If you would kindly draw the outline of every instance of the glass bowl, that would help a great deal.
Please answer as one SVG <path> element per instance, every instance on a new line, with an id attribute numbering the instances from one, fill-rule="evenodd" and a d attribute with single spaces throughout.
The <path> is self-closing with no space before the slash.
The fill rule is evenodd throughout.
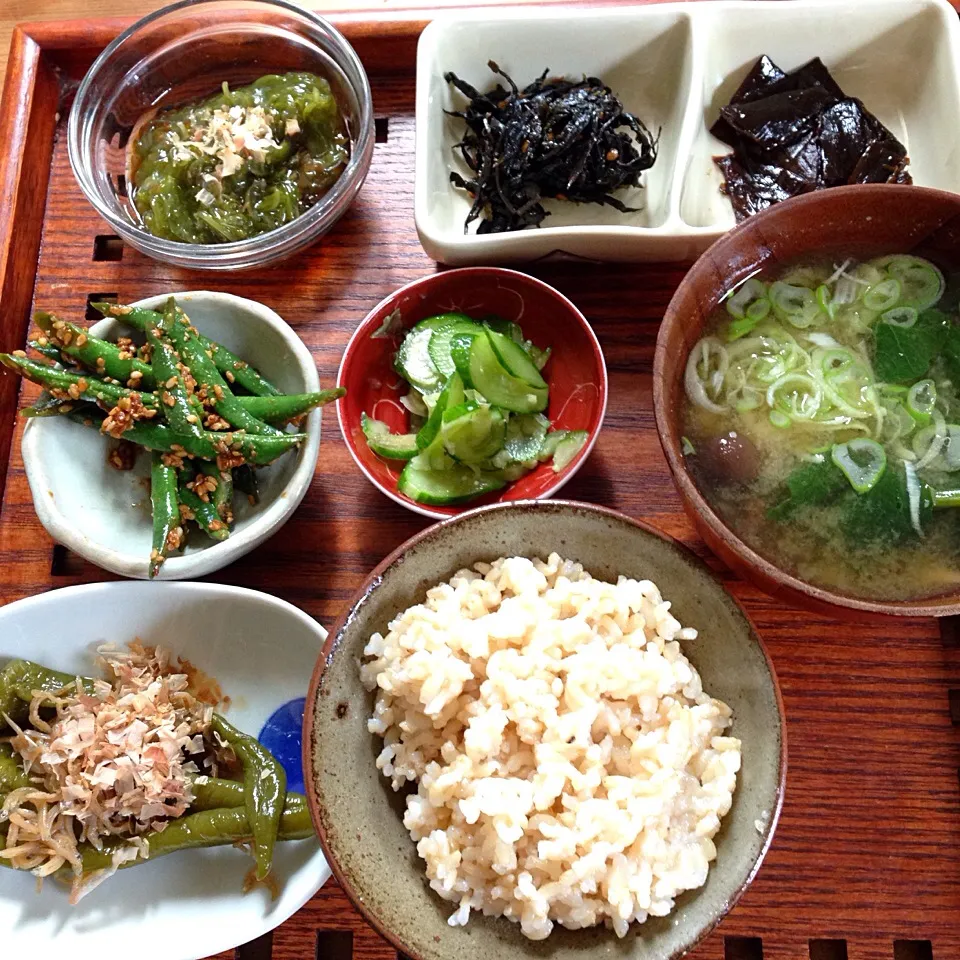
<path id="1" fill-rule="evenodd" d="M 362 185 L 370 164 L 374 141 L 372 101 L 368 78 L 355 52 L 343 36 L 324 19 L 285 0 L 181 0 L 142 19 L 118 36 L 96 59 L 80 85 L 70 113 L 68 128 L 68 154 L 77 182 L 95 209 L 127 243 L 149 256 L 178 266 L 216 270 L 233 270 L 261 266 L 293 255 L 327 232 L 348 208 Z M 293 221 L 274 230 L 244 240 L 219 244 L 192 244 L 155 237 L 144 228 L 131 198 L 127 179 L 126 148 L 135 125 L 150 109 L 187 103 L 215 93 L 226 80 L 232 87 L 247 84 L 266 74 L 308 70 L 328 79 L 344 116 L 350 143 L 350 158 L 341 176 L 320 201 Z"/>

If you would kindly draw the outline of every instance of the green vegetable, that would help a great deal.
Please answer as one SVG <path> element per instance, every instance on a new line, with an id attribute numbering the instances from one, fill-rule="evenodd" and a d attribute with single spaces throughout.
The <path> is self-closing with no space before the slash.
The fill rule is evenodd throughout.
<path id="1" fill-rule="evenodd" d="M 758 321 L 764 317 L 770 310 L 770 302 L 768 298 L 767 285 L 755 277 L 751 277 L 739 285 L 725 301 L 727 312 L 736 320 L 742 320 L 748 317 L 754 318 Z M 763 304 L 764 306 L 757 307 L 751 315 L 751 308 L 758 304 Z"/>
<path id="2" fill-rule="evenodd" d="M 214 432 L 203 432 L 199 438 L 176 432 L 162 423 L 154 421 L 139 421 L 123 433 L 124 438 L 149 450 L 171 453 L 177 453 L 176 447 L 195 457 L 214 461 L 220 453 L 230 451 L 243 458 L 245 462 L 254 465 L 265 465 L 271 463 L 287 452 L 300 446 L 307 437 L 306 433 L 284 434 L 274 437 L 249 437 L 242 431 L 218 433 Z M 103 419 L 103 413 L 95 408 L 73 409 L 67 415 L 71 420 L 91 426 L 98 426 Z"/>
<path id="3" fill-rule="evenodd" d="M 537 389 L 509 373 L 500 362 L 494 350 L 489 336 L 474 338 L 470 350 L 470 379 L 475 389 L 489 402 L 503 409 L 519 413 L 531 413 L 543 410 L 547 407 L 548 389 Z"/>
<path id="4" fill-rule="evenodd" d="M 65 370 L 58 370 L 45 364 L 26 358 L 8 354 L 0 354 L 0 363 L 24 377 L 53 391 L 58 391 L 69 395 L 72 387 L 76 395 L 71 399 L 99 402 L 108 407 L 114 407 L 121 398 L 130 397 L 134 391 L 98 380 L 91 374 L 76 373 Z M 153 394 L 147 394 L 145 399 L 141 399 L 145 407 L 157 407 L 158 401 Z M 70 402 L 68 398 L 60 396 L 61 401 Z"/>
<path id="5" fill-rule="evenodd" d="M 238 402 L 226 380 L 222 377 L 215 364 L 193 333 L 188 317 L 178 308 L 174 299 L 170 297 L 164 317 L 164 330 L 179 351 L 179 356 L 196 382 L 197 395 L 213 406 L 217 413 L 235 429 L 241 429 L 251 434 L 279 435 L 280 431 L 250 414 L 244 405 Z M 177 427 L 172 420 L 171 425 Z"/>
<path id="6" fill-rule="evenodd" d="M 375 420 L 362 413 L 361 418 L 361 428 L 371 450 L 379 456 L 389 459 L 408 460 L 417 455 L 419 449 L 417 445 L 417 434 L 395 434 L 391 433 L 388 426 L 381 421 Z"/>
<path id="7" fill-rule="evenodd" d="M 162 110 L 142 127 L 132 149 L 132 199 L 146 229 L 156 236 L 183 243 L 206 244 L 238 241 L 270 231 L 293 221 L 316 203 L 339 178 L 349 157 L 349 141 L 337 101 L 327 80 L 305 71 L 263 76 L 250 85 L 231 90 L 227 87 L 207 99 L 170 110 Z M 213 125 L 232 109 L 241 114 L 228 120 L 257 137 L 260 145 L 249 151 L 244 147 L 226 157 Z M 257 129 L 264 121 L 270 129 L 266 138 Z M 226 172 L 226 160 L 237 163 Z"/>
<path id="8" fill-rule="evenodd" d="M 852 493 L 841 517 L 841 527 L 851 544 L 878 543 L 893 544 L 916 539 L 919 535 L 911 515 L 910 501 L 904 469 L 891 468 L 884 471 L 880 478 L 868 492 L 858 495 Z M 928 485 L 920 482 L 918 519 L 921 530 L 925 528 L 932 515 L 933 495 Z"/>
<path id="9" fill-rule="evenodd" d="M 454 373 L 447 382 L 437 398 L 426 422 L 417 434 L 416 442 L 419 450 L 424 450 L 431 446 L 439 435 L 444 413 L 449 406 L 456 406 L 462 403 L 464 398 L 464 386 L 458 374 Z"/>
<path id="10" fill-rule="evenodd" d="M 444 470 L 423 469 L 417 462 L 419 458 L 407 462 L 398 480 L 398 490 L 415 501 L 432 505 L 451 505 L 467 501 L 486 493 L 502 489 L 507 482 L 501 471 L 476 471 L 467 466 L 453 465 Z"/>
<path id="11" fill-rule="evenodd" d="M 122 356 L 119 345 L 92 336 L 86 329 L 42 311 L 34 313 L 34 322 L 56 345 L 55 349 L 60 353 L 71 357 L 81 363 L 99 377 L 115 379 L 121 384 L 132 386 L 139 390 L 154 391 L 156 383 L 152 367 L 135 357 Z"/>
<path id="12" fill-rule="evenodd" d="M 451 350 L 454 338 L 465 336 L 473 337 L 483 333 L 483 326 L 465 317 L 457 316 L 457 318 L 433 329 L 428 342 L 428 354 L 435 368 L 442 378 L 449 378 L 457 369 Z"/>
<path id="13" fill-rule="evenodd" d="M 950 329 L 950 324 L 947 316 L 934 308 L 921 313 L 912 327 L 905 327 L 885 321 L 878 322 L 874 329 L 874 369 L 877 379 L 897 383 L 914 381 L 925 375 L 947 339 Z"/>
<path id="14" fill-rule="evenodd" d="M 549 389 L 540 372 L 551 354 L 526 340 L 518 324 L 494 315 L 478 322 L 462 314 L 442 314 L 423 319 L 406 333 L 395 358 L 395 367 L 413 387 L 404 402 L 420 426 L 412 445 L 413 434 L 391 434 L 386 425 L 363 415 L 360 425 L 371 451 L 386 458 L 408 461 L 398 480 L 398 489 L 413 500 L 438 505 L 455 504 L 501 488 L 535 468 L 538 460 L 553 457 L 560 435 L 551 444 L 548 455 L 543 452 L 550 421 L 539 412 L 547 407 Z M 584 443 L 579 434 L 560 450 L 559 471 Z"/>
<path id="15" fill-rule="evenodd" d="M 942 346 L 941 355 L 946 374 L 955 386 L 960 387 L 960 327 L 955 323 L 951 323 Z"/>
<path id="16" fill-rule="evenodd" d="M 921 312 L 939 301 L 945 286 L 943 275 L 931 262 L 918 257 L 907 255 L 895 255 L 874 260 L 873 264 L 886 271 L 889 276 L 897 280 L 901 287 L 900 303 L 905 306 L 913 307 Z"/>
<path id="17" fill-rule="evenodd" d="M 860 495 L 872 489 L 882 476 L 887 464 L 887 458 L 883 446 L 872 439 L 861 437 L 833 446 L 831 453 L 832 462 L 843 472 L 853 489 Z"/>
<path id="18" fill-rule="evenodd" d="M 170 821 L 164 831 L 146 835 L 147 854 L 122 863 L 121 870 L 180 850 L 232 845 L 256 839 L 246 810 L 237 806 L 195 811 Z M 311 838 L 314 832 L 307 805 L 301 796 L 291 795 L 283 809 L 279 822 L 276 839 L 286 841 Z M 111 867 L 113 854 L 119 849 L 129 845 L 127 841 L 112 838 L 103 841 L 102 850 L 87 844 L 80 845 L 82 868 L 84 876 Z M 69 880 L 69 870 L 63 869 L 64 878 Z"/>
<path id="19" fill-rule="evenodd" d="M 787 496 L 767 511 L 771 519 L 784 520 L 797 508 L 805 506 L 821 506 L 833 502 L 848 487 L 848 483 L 842 471 L 829 459 L 822 454 L 818 454 L 813 462 L 800 464 L 789 476 L 786 482 Z"/>
<path id="20" fill-rule="evenodd" d="M 244 464 L 233 469 L 233 478 L 235 488 L 245 494 L 253 504 L 258 504 L 260 499 L 259 492 L 259 482 L 255 471 L 250 465 Z"/>
<path id="21" fill-rule="evenodd" d="M 864 306 L 873 311 L 880 313 L 891 310 L 900 302 L 902 288 L 899 280 L 894 277 L 890 277 L 870 287 L 863 295 Z"/>
<path id="22" fill-rule="evenodd" d="M 931 379 L 925 379 L 917 382 L 908 391 L 905 407 L 912 418 L 920 425 L 925 425 L 930 422 L 937 400 L 937 390 L 935 382 Z"/>
<path id="23" fill-rule="evenodd" d="M 547 384 L 540 373 L 537 367 L 524 349 L 512 339 L 489 328 L 486 333 L 493 351 L 500 363 L 507 372 L 535 390 L 547 390 Z"/>
<path id="24" fill-rule="evenodd" d="M 17 789 L 31 785 L 31 780 L 25 771 L 22 763 L 17 755 L 15 755 L 10 744 L 6 742 L 0 742 L 0 804 L 5 795 Z"/>
<path id="25" fill-rule="evenodd" d="M 62 689 L 74 683 L 79 679 L 84 690 L 92 693 L 94 682 L 88 678 L 78 678 L 67 673 L 51 670 L 38 664 L 21 659 L 15 659 L 10 661 L 0 674 L 0 730 L 3 726 L 5 715 L 16 721 L 26 715 L 25 707 L 32 699 L 34 691 L 54 692 Z"/>
<path id="26" fill-rule="evenodd" d="M 553 470 L 557 473 L 562 472 L 581 450 L 588 440 L 588 433 L 584 431 L 565 431 L 566 435 L 559 442 L 556 446 L 553 459 Z"/>
<path id="27" fill-rule="evenodd" d="M 229 527 L 222 518 L 212 497 L 208 493 L 206 501 L 187 484 L 195 483 L 205 475 L 190 466 L 185 466 L 180 472 L 177 495 L 181 504 L 189 510 L 194 521 L 211 539 L 220 542 L 229 538 Z"/>
<path id="28" fill-rule="evenodd" d="M 418 327 L 408 333 L 404 339 L 396 356 L 395 365 L 398 373 L 414 386 L 426 394 L 439 389 L 442 377 L 430 358 L 429 345 L 434 327 L 418 325 Z"/>
<path id="29" fill-rule="evenodd" d="M 916 324 L 919 314 L 915 308 L 902 306 L 888 310 L 881 315 L 881 322 L 906 329 L 912 327 Z"/>
<path id="30" fill-rule="evenodd" d="M 195 465 L 199 474 L 205 475 L 208 479 L 208 484 L 214 482 L 215 486 L 210 495 L 210 499 L 218 515 L 228 526 L 232 525 L 234 517 L 232 508 L 234 487 L 232 474 L 231 470 L 220 470 L 215 462 L 205 461 L 197 461 Z"/>
<path id="31" fill-rule="evenodd" d="M 271 868 L 274 846 L 277 838 L 286 797 L 286 776 L 282 766 L 256 739 L 240 731 L 218 714 L 214 714 L 212 725 L 215 732 L 230 744 L 243 766 L 245 810 L 252 831 L 258 879 L 264 880 Z"/>
<path id="32" fill-rule="evenodd" d="M 509 461 L 520 462 L 534 460 L 539 456 L 551 422 L 541 413 L 511 416 L 507 421 L 504 442 L 504 450 Z"/>
<path id="33" fill-rule="evenodd" d="M 504 446 L 505 430 L 505 420 L 503 414 L 495 407 L 470 401 L 446 409 L 443 414 L 441 430 L 441 436 L 444 449 L 456 460 L 463 463 L 480 463 L 495 455 Z"/>
<path id="34" fill-rule="evenodd" d="M 185 372 L 182 368 L 181 360 L 167 336 L 173 305 L 171 297 L 163 323 L 146 329 L 147 341 L 152 349 L 152 365 L 158 385 L 157 398 L 165 417 L 174 431 L 197 438 L 203 435 L 203 408 L 193 391 L 187 387 Z"/>
<path id="35" fill-rule="evenodd" d="M 779 319 L 801 329 L 811 326 L 822 314 L 814 292 L 806 287 L 793 285 L 778 281 L 769 288 L 769 297 L 774 312 Z"/>
<path id="36" fill-rule="evenodd" d="M 178 483 L 176 470 L 163 464 L 163 455 L 155 451 L 152 455 L 151 480 L 151 497 L 153 524 L 153 539 L 149 567 L 149 579 L 156 577 L 170 550 L 179 548 L 182 532 L 177 532 L 181 522 L 177 489 Z"/>
<path id="37" fill-rule="evenodd" d="M 27 345 L 29 349 L 34 351 L 40 354 L 50 361 L 57 367 L 63 367 L 67 365 L 65 358 L 57 346 L 49 342 L 41 343 L 40 340 L 29 340 Z"/>
<path id="38" fill-rule="evenodd" d="M 237 383 L 252 394 L 258 396 L 280 395 L 281 391 L 266 379 L 254 368 L 223 346 L 197 332 L 196 336 L 204 350 L 210 352 L 214 362 L 221 373 L 232 376 Z M 113 317 L 141 332 L 145 332 L 148 326 L 160 324 L 163 315 L 149 309 L 96 301 L 90 305 L 106 317 Z"/>

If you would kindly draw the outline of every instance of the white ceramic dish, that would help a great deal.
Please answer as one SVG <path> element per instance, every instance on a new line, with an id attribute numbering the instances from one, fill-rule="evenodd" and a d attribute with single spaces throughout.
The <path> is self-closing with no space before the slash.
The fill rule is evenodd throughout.
<path id="1" fill-rule="evenodd" d="M 322 626 L 290 604 L 255 591 L 213 584 L 156 584 L 117 582 L 65 588 L 11 604 L 0 610 L 0 667 L 11 657 L 24 657 L 60 670 L 91 672 L 90 648 L 106 641 L 121 646 L 138 636 L 145 643 L 164 644 L 216 678 L 232 701 L 226 715 L 238 728 L 256 735 L 278 707 L 305 696 L 311 672 L 327 635 Z M 251 862 L 248 854 L 230 847 L 179 852 L 123 871 L 70 907 L 66 888 L 48 880 L 37 895 L 32 876 L 0 870 L 0 956 L 68 957 L 72 960 L 98 960 L 117 955 L 136 955 L 139 960 L 197 960 L 252 940 L 285 921 L 321 887 L 331 873 L 318 844 L 313 839 L 278 844 L 273 865 L 282 892 L 275 902 L 262 887 L 244 896 L 240 889 Z"/>
<path id="2" fill-rule="evenodd" d="M 108 440 L 96 431 L 60 417 L 31 419 L 23 432 L 22 455 L 38 518 L 54 539 L 106 570 L 132 578 L 146 578 L 152 538 L 149 493 L 149 458 L 141 454 L 134 469 L 123 473 L 106 464 Z M 193 536 L 182 554 L 172 554 L 161 567 L 160 578 L 170 580 L 200 577 L 222 568 L 255 548 L 286 522 L 304 497 L 314 474 L 320 442 L 321 410 L 313 410 L 304 424 L 309 438 L 300 449 L 259 470 L 261 502 L 253 507 L 241 495 L 235 498 L 235 523 L 228 540 L 217 544 L 200 534 Z M 229 294 L 201 291 L 175 294 L 197 329 L 252 363 L 285 393 L 313 392 L 320 389 L 316 366 L 307 347 L 274 311 L 259 303 Z M 116 320 L 105 319 L 91 328 L 95 335 L 110 339 L 130 332 Z M 137 301 L 137 307 L 162 308 L 165 295 Z"/>
<path id="3" fill-rule="evenodd" d="M 692 260 L 735 223 L 732 207 L 719 190 L 722 179 L 711 158 L 731 151 L 708 130 L 756 59 L 766 52 L 786 71 L 820 55 L 848 96 L 858 97 L 907 145 L 916 184 L 960 192 L 960 44 L 960 21 L 947 0 L 717 0 L 709 3 L 672 3 L 588 10 L 497 10 L 497 14 L 441 15 L 422 32 L 417 56 L 415 219 L 421 242 L 429 256 L 449 264 L 527 261 L 558 254 L 613 261 Z M 622 197 L 643 209 L 623 215 L 612 208 L 547 201 L 549 226 L 512 233 L 477 236 L 475 222 L 466 235 L 463 226 L 471 201 L 449 183 L 449 171 L 470 172 L 453 151 L 464 125 L 442 111 L 461 108 L 466 101 L 442 79 L 448 70 L 483 90 L 497 80 L 486 65 L 492 58 L 522 87 L 548 66 L 553 74 L 600 76 L 653 131 L 662 126 L 659 158 L 645 176 L 645 188 Z"/>

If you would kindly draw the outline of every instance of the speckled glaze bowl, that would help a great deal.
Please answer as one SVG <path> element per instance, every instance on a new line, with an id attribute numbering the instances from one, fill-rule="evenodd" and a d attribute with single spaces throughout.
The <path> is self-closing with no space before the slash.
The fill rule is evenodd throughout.
<path id="1" fill-rule="evenodd" d="M 765 646 L 743 611 L 698 558 L 656 530 L 613 511 L 578 502 L 525 501 L 482 507 L 427 529 L 396 550 L 374 571 L 330 633 L 313 675 L 304 722 L 304 771 L 312 815 L 331 866 L 341 885 L 370 922 L 401 951 L 416 960 L 500 960 L 612 958 L 619 960 L 668 960 L 682 956 L 704 937 L 734 905 L 754 877 L 773 836 L 785 789 L 786 747 L 783 707 L 776 677 Z M 359 666 L 363 648 L 372 632 L 384 631 L 394 615 L 424 598 L 427 589 L 474 562 L 512 555 L 545 556 L 552 551 L 579 561 L 596 577 L 614 581 L 619 574 L 655 580 L 680 621 L 701 631 L 695 640 L 682 642 L 684 651 L 701 674 L 706 691 L 731 705 L 735 719 L 732 733 L 743 741 L 743 764 L 732 806 L 716 839 L 718 856 L 704 888 L 682 895 L 670 916 L 633 926 L 622 941 L 604 927 L 573 932 L 557 927 L 546 941 L 528 941 L 512 921 L 473 915 L 465 928 L 446 924 L 455 906 L 430 891 L 421 860 L 401 820 L 405 802 L 374 767 L 382 741 L 366 731 L 373 700 L 360 683 Z"/>

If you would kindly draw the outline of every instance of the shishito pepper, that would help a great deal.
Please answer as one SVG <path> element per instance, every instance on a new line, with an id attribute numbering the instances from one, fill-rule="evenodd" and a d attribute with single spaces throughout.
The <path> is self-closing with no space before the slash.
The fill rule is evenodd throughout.
<path id="1" fill-rule="evenodd" d="M 257 864 L 257 878 L 262 881 L 270 871 L 274 846 L 277 838 L 286 795 L 286 776 L 282 766 L 255 738 L 241 732 L 217 713 L 213 716 L 212 729 L 229 744 L 243 765 L 245 807 L 254 843 L 254 854 Z"/>

